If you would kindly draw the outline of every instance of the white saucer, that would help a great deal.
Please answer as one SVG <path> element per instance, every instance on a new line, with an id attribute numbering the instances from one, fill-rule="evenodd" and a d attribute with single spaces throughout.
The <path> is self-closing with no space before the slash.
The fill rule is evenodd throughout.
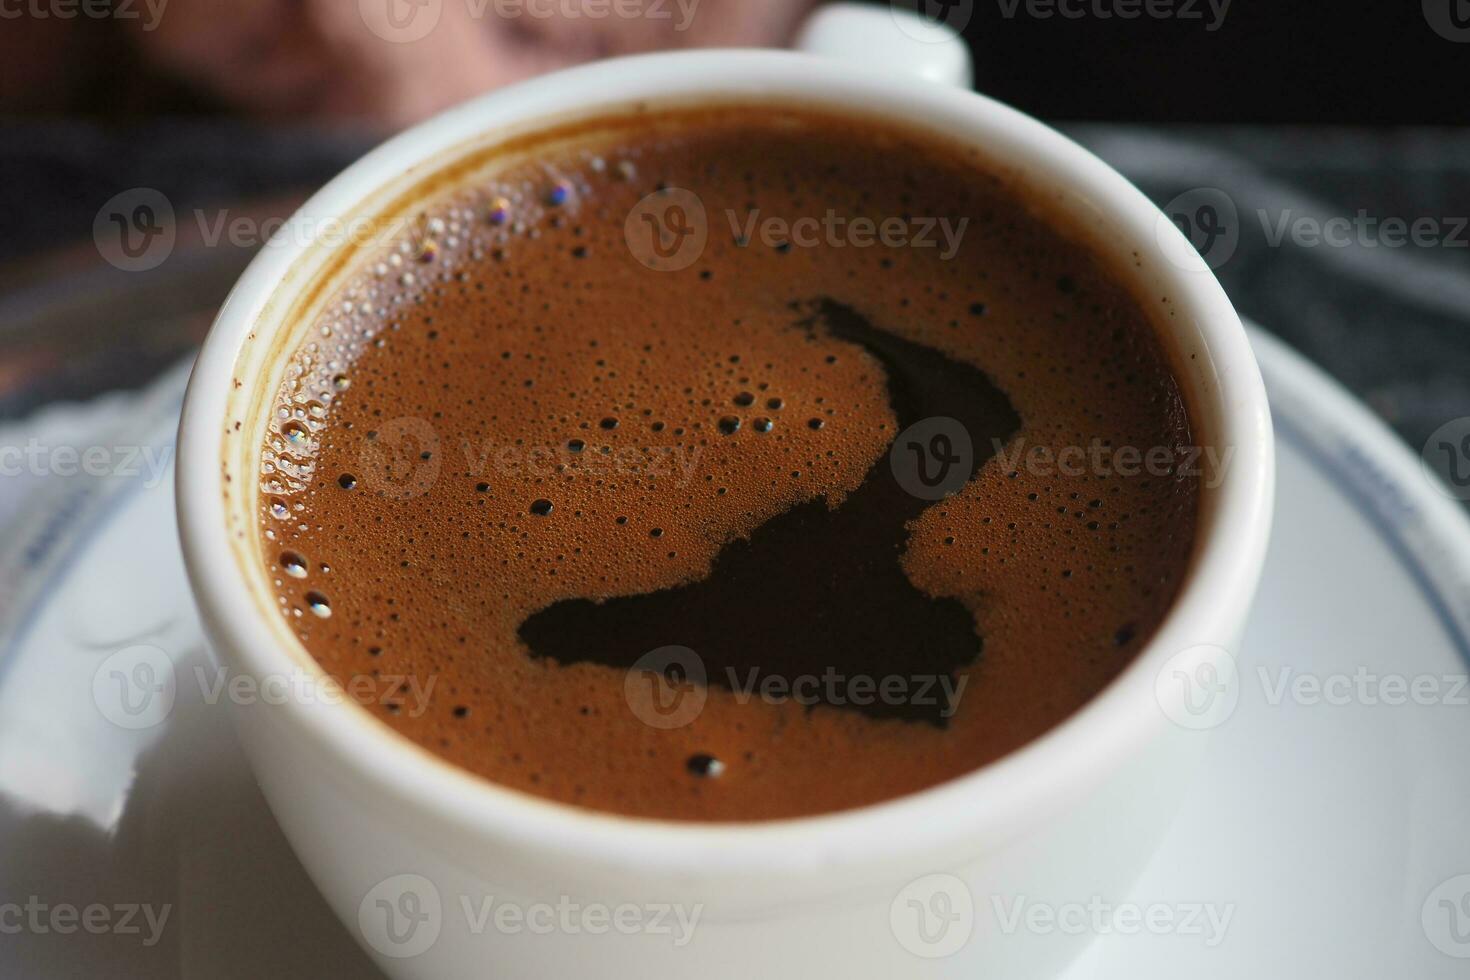
<path id="1" fill-rule="evenodd" d="M 1464 977 L 1470 963 L 1470 691 L 1455 686 L 1470 662 L 1470 528 L 1456 504 L 1431 486 L 1418 461 L 1362 406 L 1278 341 L 1255 333 L 1280 435 L 1277 525 L 1261 593 L 1241 657 L 1239 707 L 1215 734 L 1195 789 L 1127 905 L 1168 908 L 1178 926 L 1162 935 L 1106 929 L 1068 977 L 1139 978 Z M 140 477 L 40 477 L 43 494 L 19 504 L 0 500 L 0 513 L 17 520 L 0 550 L 0 977 L 299 978 L 378 975 L 320 899 L 274 824 L 222 714 L 203 700 L 197 683 L 182 683 L 164 721 L 141 728 L 108 692 L 119 652 L 145 643 L 168 654 L 180 678 L 207 663 L 174 538 L 172 482 L 151 484 Z M 183 373 L 177 371 L 136 403 L 58 412 L 0 437 L 0 445 L 21 443 L 41 424 L 55 446 L 87 421 L 90 444 L 170 446 Z M 1380 678 L 1369 691 L 1392 697 L 1386 674 L 1435 685 L 1440 704 L 1369 704 L 1353 687 L 1357 671 Z M 1348 687 L 1348 704 L 1274 695 L 1285 670 Z M 97 934 L 50 916 L 58 906 L 93 906 L 113 927 Z M 1193 905 L 1230 917 L 1222 934 L 1182 925 Z"/>

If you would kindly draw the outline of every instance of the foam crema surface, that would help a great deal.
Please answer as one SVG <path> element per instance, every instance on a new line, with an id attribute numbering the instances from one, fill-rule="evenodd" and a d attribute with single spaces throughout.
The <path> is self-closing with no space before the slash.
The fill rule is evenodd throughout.
<path id="1" fill-rule="evenodd" d="M 398 236 L 362 251 L 289 360 L 261 457 L 260 551 L 283 615 L 310 654 L 384 724 L 451 762 L 515 790 L 620 814 L 688 820 L 767 820 L 858 807 L 942 783 L 1010 752 L 1065 719 L 1117 675 L 1160 623 L 1189 565 L 1200 494 L 1190 420 L 1156 324 L 1161 297 L 1132 296 L 1112 269 L 977 153 L 888 126 L 765 105 L 662 112 L 550 133 L 484 159 L 425 193 Z"/>

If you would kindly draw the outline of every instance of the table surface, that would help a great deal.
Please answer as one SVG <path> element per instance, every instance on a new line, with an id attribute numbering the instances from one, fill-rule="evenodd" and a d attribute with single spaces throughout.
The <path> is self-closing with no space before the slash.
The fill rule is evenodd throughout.
<path id="1" fill-rule="evenodd" d="M 1238 242 L 1216 270 L 1241 314 L 1260 323 L 1312 358 L 1363 399 L 1416 450 L 1442 424 L 1470 412 L 1470 130 L 1061 126 L 1120 170 L 1160 204 L 1228 200 Z M 250 250 L 198 242 L 199 232 L 224 216 L 286 214 L 294 203 L 376 142 L 373 133 L 325 128 L 263 128 L 239 123 L 174 120 L 123 130 L 73 122 L 0 124 L 0 221 L 0 419 L 18 419 L 50 400 L 84 398 L 103 389 L 138 386 L 194 346 L 248 255 Z M 156 188 L 173 203 L 181 237 L 194 239 L 152 272 L 124 274 L 100 262 L 90 231 L 103 201 L 135 186 Z M 1393 229 L 1420 228 L 1418 244 Z M 1313 229 L 1325 230 L 1332 238 L 1314 242 Z"/>

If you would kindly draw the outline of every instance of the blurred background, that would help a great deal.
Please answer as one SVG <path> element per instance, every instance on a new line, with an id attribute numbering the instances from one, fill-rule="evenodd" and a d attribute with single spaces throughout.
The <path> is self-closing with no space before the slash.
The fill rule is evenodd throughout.
<path id="1" fill-rule="evenodd" d="M 476 93 L 559 66 L 630 52 L 711 45 L 785 45 L 815 0 L 0 0 L 0 419 L 18 419 L 46 402 L 140 384 L 189 351 L 261 235 L 250 235 L 389 133 Z M 1059 126 L 1113 163 L 1185 224 L 1243 313 L 1283 336 L 1363 397 L 1416 448 L 1445 420 L 1470 415 L 1470 229 L 1470 147 L 1463 82 L 1470 59 L 1470 2 L 1455 0 L 1345 5 L 1315 0 L 893 0 L 963 30 L 976 60 L 978 89 Z M 166 261 L 140 263 L 115 254 L 103 213 L 159 201 L 175 234 Z"/>
<path id="2" fill-rule="evenodd" d="M 0 110 L 30 118 L 63 115 L 134 119 L 173 115 L 243 115 L 263 118 L 376 119 L 400 124 L 495 84 L 589 58 L 663 47 L 782 43 L 815 0 L 631 0 L 617 9 L 644 10 L 643 17 L 598 16 L 599 0 L 391 0 L 374 0 L 386 23 L 441 11 L 436 28 L 397 51 L 363 29 L 367 0 L 9 0 L 1 13 Z M 1270 3 L 1234 0 L 896 0 L 896 5 L 948 22 L 966 33 L 987 93 L 1043 118 L 1099 121 L 1396 125 L 1458 125 L 1464 117 L 1462 78 L 1470 32 L 1470 7 L 1460 0 L 1344 5 L 1323 0 Z"/>

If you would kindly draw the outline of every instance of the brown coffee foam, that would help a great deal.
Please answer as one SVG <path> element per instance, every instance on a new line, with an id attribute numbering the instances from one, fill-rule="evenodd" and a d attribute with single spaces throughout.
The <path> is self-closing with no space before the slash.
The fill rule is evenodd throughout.
<path id="1" fill-rule="evenodd" d="M 886 329 L 983 369 L 1020 413 L 1024 445 L 1176 446 L 1191 442 L 1181 399 L 1144 309 L 1090 256 L 1034 217 L 1009 189 L 964 154 L 905 134 L 809 114 L 756 110 L 667 116 L 548 147 L 495 176 L 476 169 L 431 202 L 394 263 L 369 255 L 295 357 L 265 458 L 262 545 L 285 613 L 308 650 L 336 678 L 410 676 L 435 685 L 423 716 L 373 703 L 368 709 L 421 745 L 502 784 L 565 801 L 624 813 L 691 819 L 754 819 L 824 812 L 892 797 L 960 775 L 1023 744 L 1074 711 L 1122 668 L 1159 621 L 1184 573 L 1193 537 L 1198 481 L 1165 477 L 1044 476 L 991 460 L 960 494 L 929 506 L 912 525 L 901 565 L 916 587 L 963 601 L 985 643 L 948 727 L 868 716 L 850 709 L 746 702 L 716 683 L 694 723 L 668 732 L 643 724 L 624 699 L 624 672 L 594 663 L 558 664 L 531 656 L 516 634 L 527 617 L 559 600 L 637 595 L 703 578 L 724 547 L 802 501 L 821 497 L 834 507 L 885 459 L 895 422 L 882 390 L 883 367 L 862 348 L 793 328 L 792 301 L 835 296 Z M 970 217 L 959 255 L 946 262 L 931 248 L 739 248 L 723 212 L 771 214 Z M 661 182 L 697 192 L 709 217 L 709 240 L 701 260 L 681 272 L 655 272 L 636 262 L 624 239 L 624 217 Z M 438 442 L 429 461 L 412 452 L 385 474 L 384 436 L 432 432 Z M 690 472 L 647 473 L 647 449 L 673 450 Z M 692 776 L 686 762 L 704 752 L 727 764 L 718 779 Z M 279 571 L 283 550 L 303 555 L 310 571 L 300 580 Z M 497 227 L 486 219 L 495 197 L 511 198 L 510 220 Z M 555 181 L 577 185 L 567 204 L 544 203 Z M 333 615 L 318 619 L 306 604 L 309 591 L 328 597 Z M 279 435 L 299 408 L 300 445 Z M 734 436 L 718 431 L 725 415 L 743 419 Z M 271 516 L 272 498 L 287 505 L 287 520 Z M 771 432 L 756 432 L 754 418 L 775 419 Z M 300 469 L 269 471 L 294 458 Z"/>

